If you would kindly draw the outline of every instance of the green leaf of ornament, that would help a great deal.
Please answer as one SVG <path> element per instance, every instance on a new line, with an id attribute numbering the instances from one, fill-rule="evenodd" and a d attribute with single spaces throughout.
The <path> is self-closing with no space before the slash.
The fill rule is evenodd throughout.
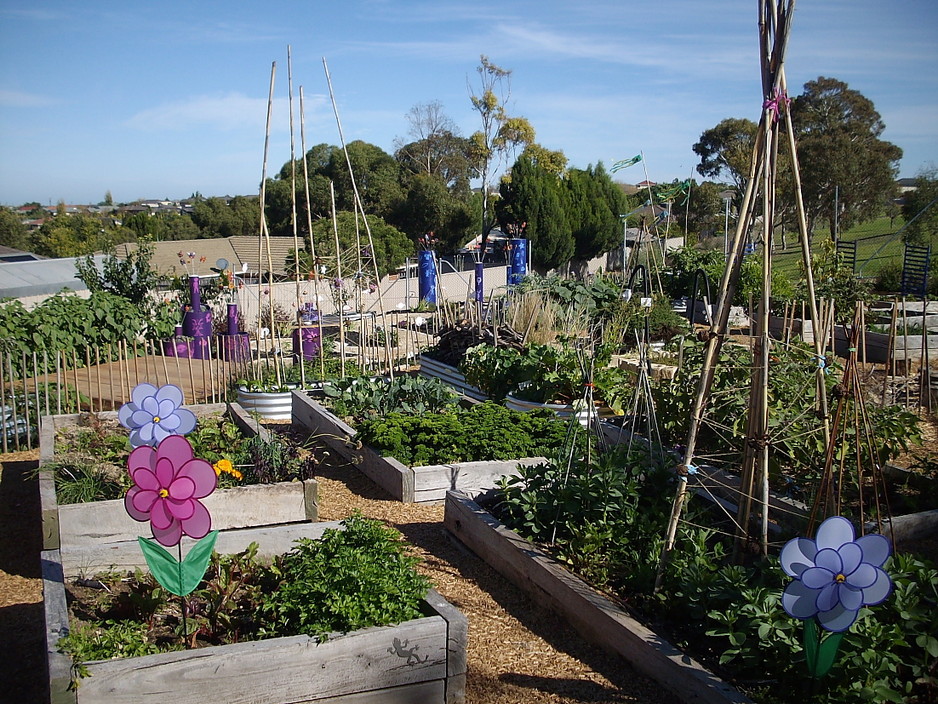
<path id="1" fill-rule="evenodd" d="M 150 572 L 163 587 L 173 594 L 183 596 L 186 592 L 181 591 L 179 563 L 175 557 L 155 541 L 138 536 L 138 542 L 143 553 Z"/>
<path id="2" fill-rule="evenodd" d="M 827 637 L 819 644 L 818 648 L 815 678 L 823 677 L 831 668 L 836 658 L 838 648 L 844 636 L 842 631 L 837 633 L 833 633 Z"/>
<path id="3" fill-rule="evenodd" d="M 818 635 L 816 621 L 812 618 L 804 621 L 804 631 L 803 642 L 808 670 L 811 676 L 816 677 L 818 650 Z"/>
<path id="4" fill-rule="evenodd" d="M 218 530 L 214 530 L 198 541 L 189 551 L 182 562 L 181 567 L 183 595 L 189 594 L 198 586 L 205 574 L 218 534 Z"/>
<path id="5" fill-rule="evenodd" d="M 218 530 L 211 532 L 193 546 L 181 563 L 169 552 L 154 540 L 138 537 L 138 541 L 151 573 L 166 590 L 175 595 L 184 596 L 190 593 L 196 588 L 204 575 L 218 535 Z"/>

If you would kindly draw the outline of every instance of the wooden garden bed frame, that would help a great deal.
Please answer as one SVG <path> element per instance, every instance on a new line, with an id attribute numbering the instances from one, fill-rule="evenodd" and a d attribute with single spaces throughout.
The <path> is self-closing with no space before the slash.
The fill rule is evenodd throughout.
<path id="1" fill-rule="evenodd" d="M 392 457 L 385 457 L 366 446 L 359 446 L 351 440 L 356 431 L 315 400 L 306 390 L 293 391 L 293 422 L 307 428 L 316 439 L 324 443 L 339 456 L 355 466 L 396 500 L 408 503 L 442 503 L 448 491 L 455 489 L 475 494 L 494 488 L 501 477 L 516 474 L 518 465 L 527 466 L 547 462 L 544 458 L 523 458 L 515 460 L 470 462 L 426 466 L 408 467 Z"/>
<path id="2" fill-rule="evenodd" d="M 615 603 L 598 593 L 534 545 L 503 525 L 464 493 L 452 491 L 446 495 L 444 526 L 462 542 L 503 576 L 528 594 L 536 603 L 546 606 L 563 617 L 586 639 L 626 660 L 638 671 L 655 680 L 688 704 L 740 704 L 751 702 L 748 698 L 635 619 Z"/>
<path id="3" fill-rule="evenodd" d="M 87 674 L 70 689 L 74 672 L 71 658 L 57 649 L 57 642 L 69 629 L 64 573 L 59 549 L 42 552 L 42 569 L 48 666 L 51 704 L 201 704 L 207 700 L 230 703 L 281 704 L 304 702 L 323 704 L 403 704 L 407 702 L 462 704 L 465 698 L 467 619 L 433 589 L 425 599 L 423 617 L 394 626 L 374 627 L 346 634 L 332 634 L 324 643 L 304 635 L 271 639 L 129 658 L 81 663 Z M 339 522 L 301 524 L 221 532 L 215 548 L 220 552 L 237 552 L 257 541 L 259 556 L 271 556 L 288 551 L 298 538 L 318 539 L 327 528 L 342 528 Z M 116 562 L 146 568 L 137 542 L 121 544 Z"/>
<path id="4" fill-rule="evenodd" d="M 40 439 L 40 467 L 39 482 L 44 550 L 58 550 L 66 576 L 124 566 L 120 561 L 121 546 L 126 543 L 136 544 L 137 536 L 148 531 L 148 526 L 132 519 L 127 513 L 122 499 L 63 505 L 57 503 L 54 482 L 51 471 L 44 471 L 42 466 L 54 459 L 55 436 L 58 429 L 78 425 L 79 415 L 57 415 L 43 417 Z M 252 485 L 218 490 L 202 501 L 212 514 L 213 528 L 225 530 L 313 521 L 318 520 L 318 484 L 314 479 L 301 482 L 286 482 Z M 187 405 L 198 417 L 223 412 L 247 434 L 270 435 L 268 431 L 259 424 L 238 404 Z M 116 412 L 101 412 L 99 417 L 116 419 Z"/>

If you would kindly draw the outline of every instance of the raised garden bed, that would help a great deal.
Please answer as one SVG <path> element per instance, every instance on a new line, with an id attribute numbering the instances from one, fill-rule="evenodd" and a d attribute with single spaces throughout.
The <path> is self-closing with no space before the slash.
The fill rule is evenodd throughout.
<path id="1" fill-rule="evenodd" d="M 384 457 L 367 446 L 359 446 L 350 439 L 355 436 L 355 430 L 319 403 L 307 391 L 293 391 L 293 422 L 307 428 L 313 436 L 330 447 L 337 455 L 355 466 L 396 500 L 407 503 L 442 502 L 448 490 L 456 489 L 470 493 L 477 493 L 494 488 L 499 478 L 514 473 L 517 466 L 544 463 L 544 458 L 522 458 L 517 460 L 469 462 L 440 465 L 408 467 L 392 457 Z"/>
<path id="2" fill-rule="evenodd" d="M 84 503 L 58 505 L 52 472 L 42 470 L 42 466 L 55 458 L 55 433 L 60 428 L 78 425 L 79 415 L 45 416 L 40 430 L 40 468 L 39 483 L 43 530 L 43 549 L 61 551 L 60 559 L 67 574 L 105 569 L 119 565 L 120 545 L 129 542 L 136 546 L 136 539 L 141 533 L 141 524 L 127 515 L 122 499 Z M 318 520 L 318 483 L 311 480 L 252 485 L 218 490 L 203 501 L 213 516 L 213 527 L 222 530 L 314 521 Z M 267 430 L 261 426 L 236 403 L 188 406 L 198 416 L 224 412 L 247 434 L 268 434 Z M 116 411 L 98 414 L 104 418 L 116 418 Z"/>
<path id="3" fill-rule="evenodd" d="M 69 689 L 73 675 L 71 658 L 59 651 L 56 644 L 69 627 L 64 576 L 60 550 L 43 551 L 42 564 L 51 703 L 149 703 L 200 704 L 207 700 L 232 703 L 279 704 L 310 702 L 329 704 L 401 704 L 408 702 L 459 704 L 464 701 L 466 662 L 467 623 L 465 617 L 433 590 L 427 595 L 423 610 L 426 616 L 394 626 L 368 628 L 346 634 L 333 634 L 324 642 L 304 635 L 225 645 L 122 659 L 82 663 L 85 673 L 77 688 Z M 327 528 L 338 528 L 338 523 L 310 523 L 220 533 L 216 547 L 219 552 L 238 552 L 254 541 L 259 544 L 258 555 L 270 556 L 287 551 L 298 538 L 318 539 Z M 144 562 L 136 542 L 123 544 L 115 560 L 124 565 Z"/>
<path id="4" fill-rule="evenodd" d="M 683 701 L 693 703 L 719 704 L 750 702 L 748 698 L 658 635 L 637 621 L 615 603 L 601 595 L 562 567 L 548 555 L 504 526 L 465 494 L 458 492 L 447 492 L 444 525 L 469 548 L 507 579 L 526 592 L 535 600 L 560 614 L 586 639 L 622 657 L 640 672 L 657 681 Z"/>

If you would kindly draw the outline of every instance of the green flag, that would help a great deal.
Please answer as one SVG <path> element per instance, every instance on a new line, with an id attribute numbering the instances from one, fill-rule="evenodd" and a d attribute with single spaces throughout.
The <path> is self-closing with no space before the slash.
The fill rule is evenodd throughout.
<path id="1" fill-rule="evenodd" d="M 638 163 L 642 160 L 642 155 L 638 154 L 631 158 L 618 161 L 613 164 L 610 170 L 613 173 L 617 171 L 631 166 Z"/>

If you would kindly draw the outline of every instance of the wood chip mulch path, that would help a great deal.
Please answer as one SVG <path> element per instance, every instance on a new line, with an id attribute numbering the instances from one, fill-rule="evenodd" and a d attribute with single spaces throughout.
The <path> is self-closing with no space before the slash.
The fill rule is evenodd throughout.
<path id="1" fill-rule="evenodd" d="M 678 700 L 620 660 L 586 643 L 562 619 L 535 604 L 442 528 L 443 506 L 404 504 L 389 500 L 384 492 L 351 466 L 322 466 L 319 470 L 320 520 L 341 520 L 356 511 L 384 521 L 398 529 L 425 560 L 421 569 L 429 576 L 440 593 L 467 616 L 469 623 L 468 666 L 466 701 L 472 704 L 619 704 L 625 702 L 675 704 Z M 0 700 L 15 702 L 47 702 L 39 561 L 41 538 L 37 481 L 30 473 L 36 467 L 35 456 L 4 456 L 0 479 L 0 694 Z M 272 424 L 272 430 L 287 430 Z"/>

